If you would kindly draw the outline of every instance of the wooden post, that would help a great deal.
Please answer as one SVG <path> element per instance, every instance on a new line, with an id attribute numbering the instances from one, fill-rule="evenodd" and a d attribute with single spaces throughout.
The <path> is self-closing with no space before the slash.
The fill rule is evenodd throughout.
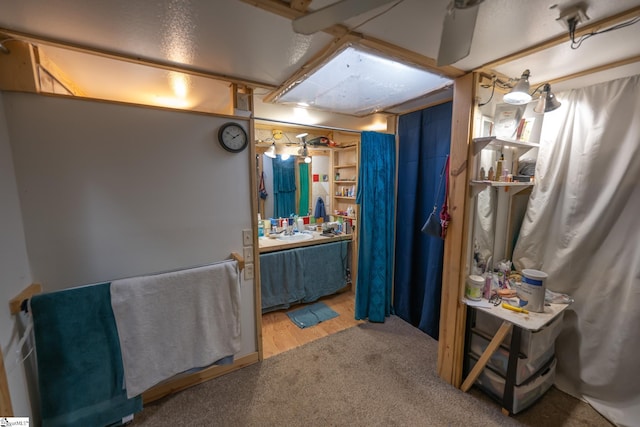
<path id="1" fill-rule="evenodd" d="M 10 394 L 6 372 L 4 364 L 4 358 L 3 353 L 0 347 L 0 416 L 12 417 L 13 415 L 12 405 L 11 401 Z"/>
<path id="2" fill-rule="evenodd" d="M 466 207 L 468 183 L 468 149 L 471 138 L 472 117 L 474 93 L 474 74 L 468 74 L 456 79 L 454 85 L 449 181 L 449 201 L 451 220 L 445 241 L 440 324 L 439 333 L 439 344 L 437 370 L 440 377 L 457 388 L 461 385 L 462 377 L 466 308 L 461 302 L 463 296 L 461 283 L 466 275 L 464 258 L 467 250 L 468 220 Z"/>

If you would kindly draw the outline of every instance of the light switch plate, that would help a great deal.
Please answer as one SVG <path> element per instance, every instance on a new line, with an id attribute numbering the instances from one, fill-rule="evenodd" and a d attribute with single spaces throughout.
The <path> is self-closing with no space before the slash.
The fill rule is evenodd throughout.
<path id="1" fill-rule="evenodd" d="M 254 277 L 254 264 L 245 264 L 244 273 L 244 279 L 247 280 L 252 280 Z"/>
<path id="2" fill-rule="evenodd" d="M 249 263 L 253 263 L 253 246 L 243 247 L 243 255 L 245 263 L 245 264 Z"/>
<path id="3" fill-rule="evenodd" d="M 253 242 L 252 235 L 252 230 L 250 229 L 245 229 L 242 231 L 243 241 L 243 246 L 251 246 Z"/>

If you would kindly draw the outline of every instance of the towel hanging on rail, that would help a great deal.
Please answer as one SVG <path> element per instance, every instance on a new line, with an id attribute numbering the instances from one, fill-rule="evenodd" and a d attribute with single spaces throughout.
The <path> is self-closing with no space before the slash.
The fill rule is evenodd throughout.
<path id="1" fill-rule="evenodd" d="M 119 342 L 109 294 L 109 282 L 36 295 L 31 298 L 31 312 L 33 317 L 42 423 L 43 427 L 60 426 L 93 426 L 113 424 L 134 413 L 142 410 L 142 401 L 140 397 L 128 399 L 123 384 L 124 375 Z"/>
<path id="2" fill-rule="evenodd" d="M 111 288 L 111 300 L 121 344 L 127 394 L 131 396 L 141 393 L 165 379 L 194 368 L 203 368 L 237 353 L 240 349 L 240 286 L 238 264 L 234 259 L 207 266 L 147 276 L 137 277 L 113 281 Z"/>

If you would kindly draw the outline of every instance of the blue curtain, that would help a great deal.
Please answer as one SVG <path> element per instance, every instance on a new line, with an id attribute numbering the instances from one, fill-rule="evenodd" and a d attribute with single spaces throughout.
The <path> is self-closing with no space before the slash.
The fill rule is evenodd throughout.
<path id="1" fill-rule="evenodd" d="M 296 212 L 296 205 L 295 194 L 296 190 L 294 157 L 284 160 L 278 155 L 273 161 L 274 191 L 274 217 L 281 217 L 285 218 Z"/>
<path id="2" fill-rule="evenodd" d="M 360 162 L 356 203 L 360 205 L 360 213 L 358 268 L 356 288 L 355 319 L 367 319 L 372 322 L 383 322 L 391 313 L 393 261 L 393 235 L 396 149 L 394 135 L 371 132 L 362 132 L 361 139 Z"/>
<path id="3" fill-rule="evenodd" d="M 398 187 L 394 297 L 394 313 L 438 340 L 441 294 L 441 289 L 444 243 L 442 239 L 422 233 L 421 229 L 436 203 L 439 212 L 444 199 L 446 177 L 442 177 L 442 183 L 440 187 L 440 177 L 450 150 L 452 105 L 450 102 L 401 116 L 399 120 Z"/>

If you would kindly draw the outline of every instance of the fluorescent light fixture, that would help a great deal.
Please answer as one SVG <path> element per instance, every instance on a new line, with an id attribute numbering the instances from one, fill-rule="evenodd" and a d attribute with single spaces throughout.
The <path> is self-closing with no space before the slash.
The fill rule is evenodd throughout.
<path id="1" fill-rule="evenodd" d="M 339 50 L 327 60 L 287 86 L 279 89 L 273 95 L 273 102 L 278 103 L 296 105 L 303 102 L 309 104 L 313 108 L 358 116 L 365 116 L 425 95 L 451 84 L 452 80 L 413 65 L 402 63 L 385 57 L 377 51 L 348 43 L 343 49 Z"/>

